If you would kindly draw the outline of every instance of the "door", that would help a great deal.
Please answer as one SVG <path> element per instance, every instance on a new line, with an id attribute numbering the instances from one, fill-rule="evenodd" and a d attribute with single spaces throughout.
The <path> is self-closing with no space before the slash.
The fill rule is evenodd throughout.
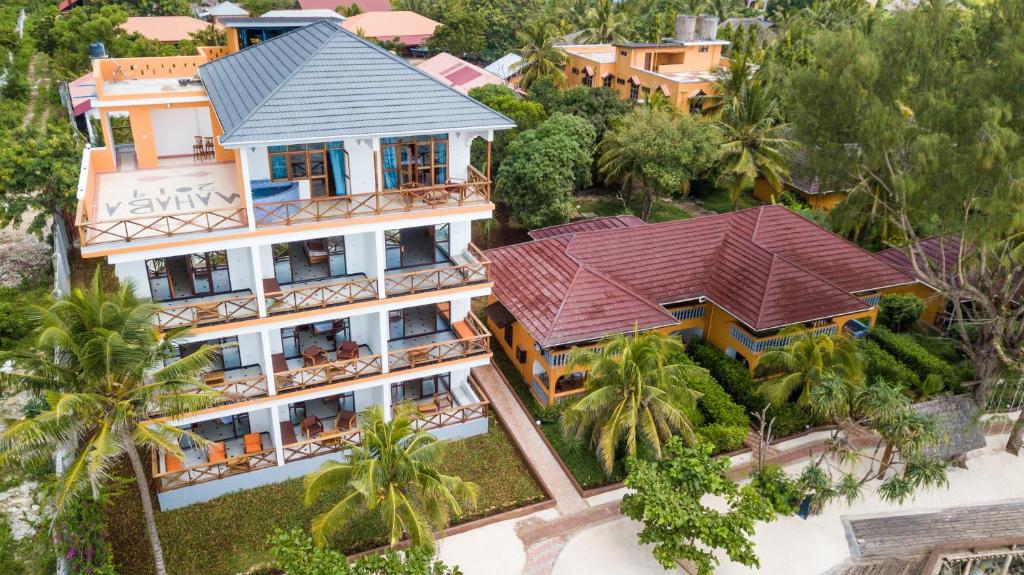
<path id="1" fill-rule="evenodd" d="M 328 255 L 328 260 L 329 274 L 333 277 L 343 276 L 347 274 L 347 269 L 345 257 L 345 244 L 343 235 L 326 238 L 326 244 Z"/>
<path id="2" fill-rule="evenodd" d="M 159 259 L 146 260 L 147 275 L 149 279 L 151 294 L 151 298 L 155 301 L 166 301 L 174 299 L 175 295 L 173 286 L 169 276 L 165 259 Z"/>
<path id="3" fill-rule="evenodd" d="M 207 295 L 221 293 L 227 293 L 231 291 L 227 257 L 225 250 L 187 255 L 186 263 L 188 267 L 190 281 L 195 295 Z"/>
<path id="4" fill-rule="evenodd" d="M 389 312 L 389 340 L 397 340 L 405 338 L 405 310 L 393 310 Z"/>
<path id="5" fill-rule="evenodd" d="M 283 285 L 292 283 L 293 279 L 292 268 L 290 258 L 290 244 L 285 243 L 279 244 L 272 244 L 272 250 L 275 278 L 279 284 Z"/>
<path id="6" fill-rule="evenodd" d="M 280 334 L 281 332 L 282 351 L 285 358 L 289 359 L 299 357 L 300 353 L 299 346 L 299 338 L 296 328 L 282 328 Z"/>

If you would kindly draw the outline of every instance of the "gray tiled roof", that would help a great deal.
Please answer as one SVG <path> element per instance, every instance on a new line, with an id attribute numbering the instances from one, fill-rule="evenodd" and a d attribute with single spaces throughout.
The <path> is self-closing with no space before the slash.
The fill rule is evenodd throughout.
<path id="1" fill-rule="evenodd" d="M 198 72 L 225 132 L 220 141 L 226 145 L 408 133 L 424 133 L 463 129 L 500 129 L 513 127 L 514 123 L 506 117 L 446 86 L 387 51 L 339 27 L 336 22 L 320 21 L 201 66 Z"/>

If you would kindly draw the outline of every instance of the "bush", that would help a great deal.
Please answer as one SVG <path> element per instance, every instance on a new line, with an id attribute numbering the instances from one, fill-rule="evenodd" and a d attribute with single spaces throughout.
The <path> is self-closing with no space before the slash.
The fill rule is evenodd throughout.
<path id="1" fill-rule="evenodd" d="M 865 370 L 869 383 L 881 378 L 887 381 L 900 384 L 907 388 L 917 388 L 921 379 L 912 371 L 890 354 L 884 350 L 874 341 L 870 339 L 861 339 L 858 343 L 862 354 L 865 360 Z"/>
<path id="2" fill-rule="evenodd" d="M 278 530 L 269 539 L 275 567 L 288 575 L 455 575 L 461 572 L 456 568 L 450 567 L 435 559 L 433 549 L 420 547 L 408 549 L 401 556 L 397 551 L 390 549 L 382 553 L 372 554 L 362 557 L 351 563 L 345 555 L 335 550 L 314 546 L 310 537 L 297 528 L 286 532 Z"/>
<path id="3" fill-rule="evenodd" d="M 919 375 L 938 374 L 948 388 L 954 386 L 960 382 L 955 371 L 949 364 L 934 356 L 921 346 L 911 337 L 901 334 L 897 334 L 882 326 L 879 326 L 868 336 L 883 349 Z"/>
<path id="4" fill-rule="evenodd" d="M 901 332 L 915 325 L 925 310 L 925 303 L 919 296 L 908 294 L 886 294 L 881 296 L 878 315 L 878 322 L 896 332 Z"/>
<path id="5" fill-rule="evenodd" d="M 774 511 L 780 515 L 791 515 L 797 513 L 802 498 L 802 494 L 795 480 L 788 476 L 782 468 L 776 465 L 766 465 L 760 472 L 752 475 L 751 484 L 771 505 Z"/>
<path id="6" fill-rule="evenodd" d="M 743 407 L 734 402 L 722 386 L 710 376 L 690 384 L 691 389 L 701 394 L 696 404 L 705 423 L 701 424 L 694 421 L 696 433 L 714 445 L 716 453 L 739 449 L 749 430 L 749 420 Z M 692 359 L 684 355 L 680 360 L 689 363 L 694 363 Z M 676 357 L 672 361 L 680 361 Z"/>
<path id="7" fill-rule="evenodd" d="M 770 404 L 768 400 L 756 392 L 756 384 L 752 381 L 748 369 L 713 346 L 704 342 L 692 342 L 687 345 L 687 354 L 699 365 L 705 368 L 731 398 L 749 413 L 759 413 Z M 776 419 L 772 430 L 778 437 L 787 436 L 816 422 L 811 414 L 794 404 L 786 404 L 778 406 L 772 405 L 767 412 L 767 417 Z"/>

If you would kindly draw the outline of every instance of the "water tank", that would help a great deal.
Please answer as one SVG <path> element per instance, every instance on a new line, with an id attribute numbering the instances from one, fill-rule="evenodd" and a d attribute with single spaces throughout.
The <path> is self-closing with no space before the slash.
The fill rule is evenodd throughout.
<path id="1" fill-rule="evenodd" d="M 105 51 L 105 45 L 101 42 L 92 42 L 89 47 L 89 55 L 90 59 L 103 59 L 108 57 Z"/>
<path id="2" fill-rule="evenodd" d="M 675 27 L 675 32 L 674 39 L 683 42 L 689 42 L 695 40 L 696 26 L 696 17 L 689 15 L 680 14 L 676 16 Z"/>
<path id="3" fill-rule="evenodd" d="M 700 15 L 697 20 L 697 35 L 700 40 L 715 40 L 717 35 L 718 19 L 716 16 L 708 15 Z"/>

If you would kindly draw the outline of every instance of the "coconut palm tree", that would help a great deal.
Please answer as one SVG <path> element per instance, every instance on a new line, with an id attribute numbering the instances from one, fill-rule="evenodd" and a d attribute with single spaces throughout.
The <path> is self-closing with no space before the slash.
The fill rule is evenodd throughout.
<path id="1" fill-rule="evenodd" d="M 775 404 L 785 403 L 796 391 L 800 389 L 799 403 L 808 405 L 811 391 L 831 374 L 855 388 L 862 386 L 864 377 L 860 357 L 853 339 L 843 336 L 833 336 L 799 327 L 791 327 L 782 331 L 780 335 L 790 339 L 785 347 L 768 351 L 759 358 L 755 371 L 760 375 L 780 375 L 761 385 L 761 392 Z"/>
<path id="2" fill-rule="evenodd" d="M 656 332 L 640 332 L 636 329 L 630 334 L 615 334 L 602 339 L 597 351 L 586 348 L 575 348 L 570 352 L 569 369 L 587 371 L 586 395 L 563 413 L 561 421 L 562 431 L 567 439 L 587 440 L 595 451 L 606 473 L 610 475 L 620 449 L 624 448 L 627 455 L 634 457 L 641 446 L 660 458 L 664 443 L 674 434 L 681 434 L 690 441 L 693 437 L 692 425 L 682 408 L 692 405 L 698 394 L 689 389 L 688 383 L 707 376 L 707 371 L 693 364 L 676 361 L 683 347 L 679 339 Z"/>
<path id="3" fill-rule="evenodd" d="M 629 19 L 626 13 L 617 9 L 616 4 L 611 0 L 598 0 L 593 6 L 587 8 L 583 16 L 583 26 L 577 39 L 580 43 L 603 44 L 618 42 L 626 41 L 626 31 L 629 24 Z"/>
<path id="4" fill-rule="evenodd" d="M 25 463 L 52 459 L 55 454 L 67 454 L 71 460 L 60 475 L 53 503 L 58 515 L 68 501 L 89 491 L 97 498 L 103 483 L 110 479 L 111 468 L 125 455 L 130 461 L 142 502 L 144 517 L 158 575 L 166 574 L 148 483 L 140 454 L 140 449 L 158 449 L 182 457 L 180 442 L 185 437 L 198 444 L 206 443 L 202 438 L 161 421 L 149 421 L 155 411 L 169 418 L 212 406 L 220 396 L 201 383 L 201 374 L 209 365 L 213 350 L 204 346 L 193 354 L 162 367 L 162 362 L 173 355 L 174 344 L 187 334 L 181 329 L 160 334 L 151 323 L 160 306 L 136 297 L 133 283 L 125 280 L 116 292 L 105 294 L 98 269 L 88 289 L 75 288 L 71 294 L 47 307 L 36 307 L 31 310 L 36 337 L 33 347 L 0 356 L 0 363 L 12 361 L 13 371 L 0 375 L 0 389 L 5 392 L 27 392 L 44 397 L 48 407 L 36 416 L 12 422 L 0 436 L 0 459 Z"/>
<path id="5" fill-rule="evenodd" d="M 721 112 L 716 122 L 723 136 L 722 153 L 722 181 L 728 186 L 734 209 L 739 204 L 740 193 L 758 177 L 767 181 L 776 192 L 781 190 L 783 178 L 788 174 L 788 161 L 783 153 L 794 144 L 785 137 L 786 125 L 778 120 L 779 116 L 778 103 L 763 84 L 756 82 L 747 82 L 732 99 L 723 100 Z"/>
<path id="6" fill-rule="evenodd" d="M 555 46 L 558 36 L 557 28 L 546 20 L 538 18 L 526 22 L 519 34 L 522 45 L 520 52 L 522 58 L 516 67 L 516 71 L 521 74 L 520 87 L 525 90 L 529 88 L 533 81 L 542 77 L 551 77 L 556 83 L 561 84 L 565 78 L 563 67 L 566 56 Z"/>
<path id="7" fill-rule="evenodd" d="M 412 546 L 432 545 L 432 531 L 443 529 L 451 515 L 460 516 L 464 509 L 475 506 L 479 486 L 456 477 L 440 473 L 439 466 L 445 443 L 424 432 L 413 429 L 413 419 L 407 411 L 400 411 L 391 421 L 385 421 L 382 409 L 377 406 L 366 412 L 361 444 L 352 447 L 346 461 L 329 461 L 305 478 L 305 502 L 308 507 L 323 495 L 337 500 L 330 509 L 313 520 L 311 527 L 314 540 L 322 546 L 329 535 L 341 529 L 354 517 L 370 514 L 388 531 L 389 543 L 393 546 L 406 534 Z"/>

